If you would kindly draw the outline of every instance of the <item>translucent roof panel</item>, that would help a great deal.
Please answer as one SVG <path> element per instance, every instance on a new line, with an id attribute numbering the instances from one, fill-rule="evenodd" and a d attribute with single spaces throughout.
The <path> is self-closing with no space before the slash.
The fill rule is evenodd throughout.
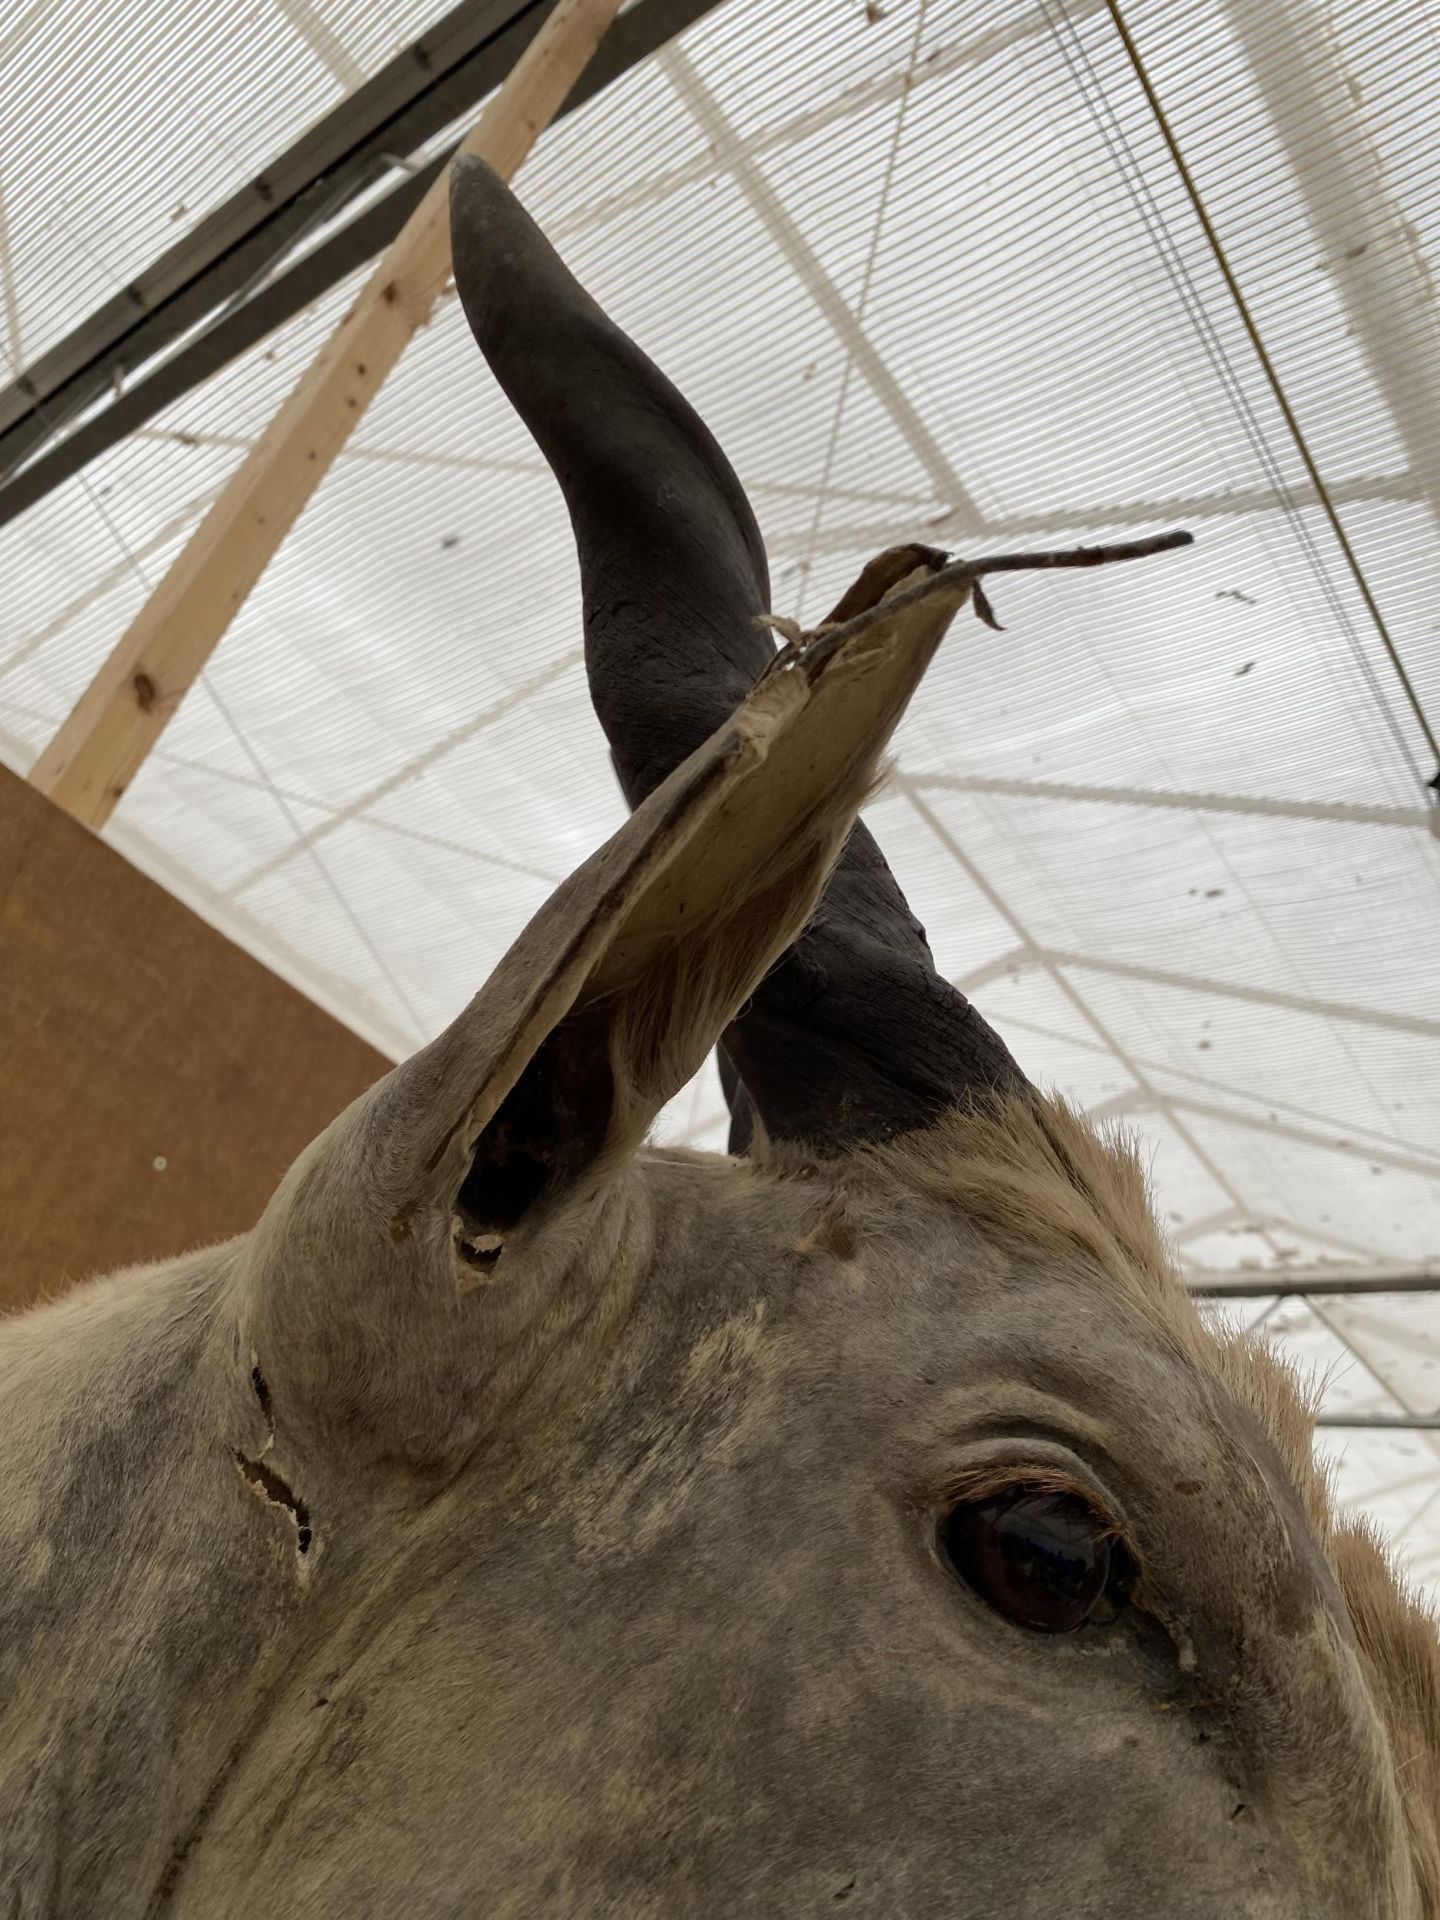
<path id="1" fill-rule="evenodd" d="M 1130 49 L 1101 0 L 731 1 L 543 138 L 521 194 L 595 293 L 694 399 L 737 465 L 767 536 L 777 613 L 818 619 L 873 550 L 911 538 L 976 552 L 1098 541 L 1184 524 L 1198 536 L 1190 553 L 1100 574 L 1005 579 L 993 594 L 1006 631 L 957 625 L 906 722 L 872 821 L 949 974 L 973 993 L 1033 1074 L 1146 1142 L 1162 1217 L 1186 1266 L 1275 1289 L 1235 1308 L 1322 1378 L 1332 1415 L 1422 1422 L 1440 1411 L 1440 1297 L 1288 1298 L 1316 1276 L 1440 1261 L 1440 841 L 1428 790 L 1440 705 L 1440 186 L 1428 105 L 1440 96 L 1440 46 L 1428 8 L 1379 0 L 1129 0 Z M 621 819 L 619 796 L 584 695 L 576 570 L 558 490 L 482 365 L 452 299 L 410 349 L 108 828 L 115 845 L 340 1017 L 398 1056 L 455 1013 L 553 885 Z M 185 21 L 146 0 L 38 0 L 0 25 L 0 340 L 13 370 L 43 351 L 429 23 L 420 0 L 226 0 Z M 355 292 L 347 283 L 0 532 L 0 753 L 26 770 Z M 1382 1426 L 1326 1430 L 1344 1495 L 1367 1506 L 1440 1591 L 1440 1437 Z M 725 1106 L 711 1068 L 662 1117 L 668 1137 L 722 1145 Z"/>
<path id="2" fill-rule="evenodd" d="M 436 15 L 432 0 L 267 0 L 186 8 L 182 26 L 170 0 L 17 0 L 0 23 L 0 190 L 9 286 L 5 296 L 5 350 L 11 365 L 31 362 L 265 166 L 282 149 L 420 33 Z"/>

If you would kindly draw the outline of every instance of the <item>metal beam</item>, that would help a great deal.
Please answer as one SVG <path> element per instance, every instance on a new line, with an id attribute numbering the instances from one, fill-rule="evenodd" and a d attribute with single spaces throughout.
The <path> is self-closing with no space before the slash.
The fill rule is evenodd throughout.
<path id="1" fill-rule="evenodd" d="M 714 93 L 706 85 L 694 63 L 679 49 L 672 49 L 663 64 L 668 78 L 705 138 L 717 161 L 727 168 L 780 251 L 906 443 L 947 509 L 947 527 L 970 536 L 985 530 L 985 520 L 949 460 L 793 217 L 734 129 Z"/>
<path id="2" fill-rule="evenodd" d="M 1242 516 L 1315 506 L 1321 499 L 1312 486 L 1296 484 L 1283 495 L 1270 486 L 1258 485 L 1159 498 L 1093 499 L 1022 512 L 990 512 L 985 520 L 986 535 L 1009 540 L 1052 539 L 1078 533 L 1100 534 L 1137 525 L 1189 524 L 1200 520 L 1228 521 Z M 888 516 L 861 520 L 839 520 L 822 530 L 815 549 L 821 555 L 845 554 L 902 543 L 914 535 L 914 522 Z M 1338 480 L 1327 490 L 1331 501 L 1338 504 L 1406 504 L 1423 500 L 1422 484 L 1412 475 L 1404 471 L 1388 474 L 1357 474 Z M 780 559 L 806 551 L 808 533 L 793 531 L 775 538 L 771 552 Z M 936 538 L 952 538 L 957 530 L 946 520 L 935 520 L 929 525 Z"/>
<path id="3" fill-rule="evenodd" d="M 902 794 L 958 868 L 967 875 L 995 912 L 1007 923 L 1021 950 L 1032 955 L 1108 1052 L 1143 1095 L 1158 1097 L 1159 1090 L 1057 962 L 1035 942 L 1028 928 L 960 844 L 946 824 L 902 772 L 892 776 L 892 790 Z M 1171 1129 L 1224 1195 L 1238 1208 L 1244 1203 L 1232 1182 L 1180 1116 L 1171 1116 Z"/>
<path id="4" fill-rule="evenodd" d="M 986 775 L 914 774 L 911 781 L 918 790 L 995 795 L 1041 801 L 1120 806 L 1191 813 L 1231 815 L 1414 830 L 1440 830 L 1440 808 L 1388 805 L 1185 790 L 1099 785 Z M 900 543 L 892 531 L 891 544 Z"/>
<path id="5" fill-rule="evenodd" d="M 1190 1278 L 1187 1283 L 1192 1295 L 1201 1299 L 1264 1298 L 1274 1295 L 1302 1297 L 1349 1296 L 1381 1294 L 1440 1293 L 1440 1266 L 1327 1273 L 1277 1270 L 1269 1273 Z"/>
<path id="6" fill-rule="evenodd" d="M 385 176 L 398 156 L 407 156 L 472 109 L 498 83 L 554 5 L 554 0 L 462 0 L 433 27 L 343 101 L 116 295 L 0 391 L 0 475 L 11 475 L 53 432 L 271 268 L 316 224 Z"/>
<path id="7" fill-rule="evenodd" d="M 384 250 L 399 232 L 449 160 L 448 153 L 405 181 L 304 257 L 287 272 L 257 290 L 163 362 L 152 374 L 125 390 L 110 405 L 81 424 L 0 487 L 0 528 L 8 525 L 95 460 L 328 293 L 350 273 Z"/>
<path id="8" fill-rule="evenodd" d="M 1377 155 L 1364 97 L 1345 61 L 1337 21 L 1317 0 L 1291 0 L 1287 6 L 1264 8 L 1229 0 L 1224 9 L 1238 45 L 1242 48 L 1290 169 L 1320 256 L 1319 265 L 1335 286 L 1349 324 L 1346 331 L 1362 353 L 1412 477 L 1420 484 L 1435 530 L 1440 532 L 1440 399 L 1421 352 L 1435 289 L 1405 208 L 1394 195 Z M 1416 50 L 1426 27 L 1415 16 Z"/>
<path id="9" fill-rule="evenodd" d="M 297 315 L 378 254 L 394 239 L 449 160 L 454 144 L 446 148 L 280 274 L 259 287 L 112 402 L 0 487 L 0 527 L 6 526 L 90 463 Z M 720 0 L 639 0 L 617 20 L 561 112 L 570 113 L 716 7 Z M 554 0 L 539 0 L 450 75 L 430 103 L 441 127 L 463 114 L 500 81 L 553 7 Z M 155 331 L 143 338 L 161 345 L 203 316 L 193 308 L 202 300 L 208 312 L 248 276 L 266 271 L 259 239 L 235 249 L 204 278 L 154 316 Z M 99 358 L 105 386 L 136 346 L 137 329 Z M 73 390 L 95 397 L 88 370 L 80 372 Z M 290 246 L 298 235 L 287 227 L 283 235 L 272 229 L 270 243 Z M 418 109 L 401 120 L 402 130 L 425 126 Z M 39 417 L 33 408 L 12 431 L 25 434 Z M 44 416 L 54 424 L 54 400 L 43 401 Z M 0 473 L 9 436 L 0 430 Z M 313 203 L 307 198 L 306 230 L 314 224 Z M 0 422 L 5 404 L 17 390 L 0 395 Z M 41 362 L 25 377 L 35 379 L 45 363 Z M 475 13 L 474 0 L 456 12 Z M 182 310 L 186 317 L 177 326 L 170 323 Z"/>
<path id="10" fill-rule="evenodd" d="M 1440 1430 L 1440 1415 L 1366 1416 L 1334 1415 L 1320 1415 L 1314 1423 L 1318 1428 L 1407 1432 Z"/>
<path id="11" fill-rule="evenodd" d="M 4 180 L 0 177 L 0 307 L 3 311 L 3 352 L 12 372 L 18 374 L 21 365 L 22 351 L 17 292 L 9 242 L 9 233 L 4 194 Z"/>
<path id="12" fill-rule="evenodd" d="M 1150 1100 L 1137 1093 L 1128 1097 L 1125 1111 L 1136 1115 L 1150 1109 L 1169 1116 L 1178 1111 L 1351 1158 L 1366 1163 L 1376 1172 L 1382 1167 L 1409 1172 L 1426 1179 L 1440 1180 L 1440 1159 L 1432 1152 L 1413 1152 L 1359 1140 L 1341 1132 L 1337 1123 L 1328 1128 L 1302 1127 L 1267 1112 L 1260 1112 L 1182 1092 L 1167 1091 Z"/>
<path id="13" fill-rule="evenodd" d="M 1070 971 L 1088 972 L 1290 1011 L 1299 1014 L 1440 1040 L 1440 1020 L 1420 1015 L 1413 1016 L 1285 991 L 1062 949 L 1038 948 L 1029 964 Z"/>
<path id="14" fill-rule="evenodd" d="M 1335 1127 L 1334 1117 L 1285 1100 L 1270 1090 L 1261 1092 L 1209 1075 L 1175 1067 L 1173 1063 L 1134 1053 L 1129 1058 L 1148 1071 L 1262 1110 L 1272 1123 L 1282 1115 L 1319 1128 Z M 973 969 L 952 978 L 951 984 L 970 997 L 986 981 L 1008 975 L 1015 977 L 1036 958 L 1024 948 L 1016 947 Z M 1258 1224 L 1278 1227 L 1335 1249 L 1348 1259 L 1371 1265 L 1384 1259 L 1374 1247 L 1364 1248 L 1311 1226 L 1270 1216 Z M 1108 1051 L 1099 1043 L 1010 1012 L 1006 1019 L 1007 1031 L 1012 1028 L 1105 1057 Z M 1350 1123 L 1344 1149 L 1359 1159 L 1368 1145 L 1406 1150 L 1411 1143 L 1384 1130 Z M 1250 1216 L 1246 1210 L 1228 1208 L 1183 1225 L 1173 1237 L 1177 1242 L 1239 1223 Z M 1085 1110 L 1092 1121 L 1127 1102 L 1140 1109 L 1143 1096 L 1133 1089 Z M 912 783 L 918 790 L 934 784 L 934 779 L 911 776 Z M 1151 1104 L 1162 1114 L 1170 1097 L 1167 1093 Z M 1310 1137 L 1298 1127 L 1288 1130 L 1295 1137 L 1308 1141 Z M 1225 1107 L 1227 1119 L 1238 1110 Z M 1340 1143 L 1325 1136 L 1332 1146 Z"/>
<path id="15" fill-rule="evenodd" d="M 1332 536 L 1429 752 L 1440 762 L 1440 740 L 1393 637 L 1366 570 L 1321 471 L 1308 436 L 1195 177 L 1129 25 L 1120 0 L 1105 0 L 1107 10 L 1190 206 L 1233 303 L 1233 307 L 1308 478 L 1318 497 Z M 1378 685 L 1373 685 L 1374 696 L 1397 748 L 1418 778 L 1423 778 L 1407 739 L 1396 725 Z M 1342 606 L 1336 602 L 1337 613 L 1358 655 L 1360 646 Z M 1323 39 L 1330 22 L 1317 11 L 1309 29 Z M 1318 585 L 1323 571 L 1317 550 L 1312 556 L 1312 570 Z M 1439 772 L 1423 785 L 1440 790 Z M 1349 91 L 1355 83 L 1342 74 L 1341 83 Z M 1143 196 L 1131 185 L 1137 206 Z"/>
<path id="16" fill-rule="evenodd" d="M 305 367 L 275 414 L 91 680 L 29 772 L 28 782 L 91 830 L 101 831 L 156 743 L 418 330 L 428 325 L 452 275 L 450 173 L 447 169 L 370 273 L 365 285 Z M 619 10 L 621 0 L 559 0 L 461 144 L 457 161 L 480 163 L 502 182 L 512 179 L 575 85 Z M 405 1002 L 404 986 L 386 973 L 397 997 Z"/>
<path id="17" fill-rule="evenodd" d="M 1361 1271 L 1401 1270 L 1400 1263 L 1387 1264 L 1383 1249 L 1339 1234 L 1312 1221 L 1303 1223 L 1285 1215 L 1265 1212 L 1245 1206 L 1223 1208 L 1178 1227 L 1171 1236 L 1172 1245 L 1185 1246 L 1195 1239 L 1230 1229 L 1261 1235 L 1268 1230 L 1293 1238 L 1298 1237 L 1332 1250 L 1353 1272 L 1358 1269 L 1348 1263 L 1358 1263 Z M 1156 1070 L 1172 1071 L 1161 1064 Z"/>

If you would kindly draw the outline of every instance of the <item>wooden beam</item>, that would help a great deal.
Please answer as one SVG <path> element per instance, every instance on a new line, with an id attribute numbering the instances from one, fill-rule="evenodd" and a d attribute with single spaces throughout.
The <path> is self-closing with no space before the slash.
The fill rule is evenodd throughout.
<path id="1" fill-rule="evenodd" d="M 248 455 L 36 763 L 29 780 L 73 817 L 95 830 L 102 827 L 417 329 L 427 323 L 451 273 L 447 168 L 383 257 L 363 291 Z M 459 149 L 482 157 L 508 180 L 559 109 L 619 9 L 620 0 L 561 0 Z"/>

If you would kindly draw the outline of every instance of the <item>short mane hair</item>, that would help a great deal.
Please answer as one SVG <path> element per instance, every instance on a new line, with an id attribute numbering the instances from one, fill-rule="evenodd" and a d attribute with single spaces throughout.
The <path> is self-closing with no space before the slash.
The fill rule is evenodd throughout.
<path id="1" fill-rule="evenodd" d="M 949 1113 L 937 1126 L 868 1151 L 892 1177 L 957 1206 L 1003 1249 L 1024 1257 L 1046 1249 L 1084 1253 L 1152 1329 L 1249 1409 L 1278 1452 L 1343 1596 L 1389 1747 L 1425 1914 L 1440 1917 L 1440 1625 L 1383 1545 L 1371 1521 L 1339 1510 L 1328 1473 L 1314 1458 L 1316 1396 L 1269 1342 L 1202 1316 L 1156 1220 L 1148 1179 L 1131 1134 L 1119 1127 L 1100 1128 L 1060 1098 L 1029 1093 Z"/>

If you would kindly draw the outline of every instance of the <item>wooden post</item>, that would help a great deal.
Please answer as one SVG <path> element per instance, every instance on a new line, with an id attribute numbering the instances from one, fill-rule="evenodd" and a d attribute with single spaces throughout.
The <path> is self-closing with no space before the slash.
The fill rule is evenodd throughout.
<path id="1" fill-rule="evenodd" d="M 30 781 L 73 817 L 95 830 L 102 827 L 416 330 L 428 321 L 451 271 L 447 169 L 390 246 L 360 295 L 240 466 L 32 769 Z M 562 104 L 617 12 L 621 0 L 560 0 L 462 145 L 510 179 Z"/>

